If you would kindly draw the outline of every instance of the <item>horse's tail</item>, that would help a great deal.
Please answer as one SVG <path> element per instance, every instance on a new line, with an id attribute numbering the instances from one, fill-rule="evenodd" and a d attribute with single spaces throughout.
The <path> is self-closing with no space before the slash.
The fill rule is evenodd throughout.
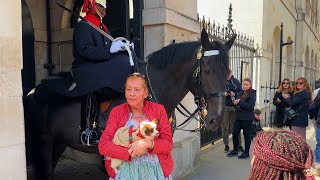
<path id="1" fill-rule="evenodd" d="M 40 139 L 41 133 L 46 128 L 42 125 L 45 123 L 46 119 L 46 110 L 47 106 L 42 105 L 38 103 L 37 102 L 34 96 L 35 89 L 32 89 L 25 98 L 24 105 L 25 128 L 26 144 L 27 162 L 29 167 L 28 168 L 28 177 L 32 177 L 32 178 L 36 177 L 38 180 L 40 176 L 39 172 L 35 172 L 35 168 L 41 166 L 41 162 L 39 158 L 39 154 L 41 153 L 40 145 L 42 143 Z"/>

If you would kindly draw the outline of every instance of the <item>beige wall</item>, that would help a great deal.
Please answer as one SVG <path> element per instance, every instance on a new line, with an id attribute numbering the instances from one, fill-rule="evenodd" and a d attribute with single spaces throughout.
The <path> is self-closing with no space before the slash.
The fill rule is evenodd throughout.
<path id="1" fill-rule="evenodd" d="M 4 5 L 0 7 L 0 22 L 4 25 L 0 29 L 0 109 L 0 179 L 11 180 L 26 180 L 26 166 L 24 128 L 22 100 L 22 91 L 21 76 L 20 72 L 22 68 L 22 33 L 21 10 L 21 0 L 10 0 L 12 1 L 7 1 L 5 7 Z"/>
<path id="2" fill-rule="evenodd" d="M 145 0 L 144 3 L 143 18 L 145 49 L 145 56 L 146 56 L 155 51 L 160 49 L 165 46 L 169 44 L 174 40 L 177 42 L 186 41 L 196 40 L 198 36 L 199 32 L 198 23 L 197 24 L 196 0 L 189 0 L 185 1 L 181 0 L 169 1 L 171 0 L 165 0 L 153 1 Z M 183 8 L 180 8 L 182 4 Z"/>

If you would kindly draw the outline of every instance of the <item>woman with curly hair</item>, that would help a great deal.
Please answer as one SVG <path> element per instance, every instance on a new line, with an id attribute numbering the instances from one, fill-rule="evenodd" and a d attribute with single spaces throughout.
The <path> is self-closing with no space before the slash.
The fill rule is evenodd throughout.
<path id="1" fill-rule="evenodd" d="M 291 126 L 289 125 L 291 124 L 287 124 L 287 117 L 284 116 L 284 109 L 289 106 L 285 101 L 283 95 L 287 94 L 290 96 L 294 95 L 293 94 L 293 89 L 291 81 L 287 78 L 286 78 L 282 80 L 281 84 L 275 94 L 273 99 L 273 103 L 276 107 L 275 120 L 274 124 L 278 127 L 281 128 L 285 125 Z"/>
<path id="2" fill-rule="evenodd" d="M 283 95 L 284 98 L 287 104 L 293 108 L 293 110 L 298 114 L 292 118 L 291 121 L 292 128 L 290 129 L 299 135 L 304 139 L 306 139 L 306 128 L 308 125 L 308 115 L 309 105 L 312 101 L 312 93 L 311 88 L 307 79 L 303 77 L 299 77 L 296 81 L 294 89 L 294 94 L 290 98 L 290 95 L 286 94 Z"/>
<path id="3" fill-rule="evenodd" d="M 312 151 L 309 145 L 298 135 L 293 132 L 284 130 L 277 130 L 273 131 L 264 131 L 258 134 L 256 138 L 253 143 L 253 157 L 251 163 L 251 169 L 250 173 L 249 180 L 304 180 L 313 179 L 311 171 L 313 160 L 313 156 Z"/>

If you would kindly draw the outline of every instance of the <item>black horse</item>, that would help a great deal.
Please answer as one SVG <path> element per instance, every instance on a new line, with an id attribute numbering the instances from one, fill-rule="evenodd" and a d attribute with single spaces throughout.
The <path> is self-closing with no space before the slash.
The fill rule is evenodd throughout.
<path id="1" fill-rule="evenodd" d="M 178 104 L 190 90 L 195 96 L 199 96 L 201 103 L 201 108 L 205 107 L 208 111 L 205 121 L 206 127 L 213 130 L 217 129 L 221 124 L 225 100 L 224 96 L 228 65 L 228 52 L 235 40 L 235 36 L 224 44 L 216 41 L 210 43 L 207 32 L 204 29 L 201 34 L 201 42 L 189 42 L 172 44 L 150 55 L 146 64 L 140 65 L 139 69 L 146 77 L 149 87 L 149 91 L 159 103 L 164 105 L 168 114 L 172 114 Z M 90 147 L 82 145 L 79 139 L 81 115 L 81 101 L 75 99 L 56 103 L 45 106 L 40 105 L 36 102 L 32 93 L 30 93 L 27 98 L 25 107 L 27 114 L 31 116 L 28 120 L 29 129 L 31 136 L 33 162 L 34 176 L 39 180 L 51 180 L 53 172 L 59 158 L 67 146 L 88 153 L 98 153 L 97 147 Z M 109 109 L 123 102 L 125 98 L 120 98 L 112 101 L 111 107 Z M 102 122 L 98 122 L 100 130 L 104 129 L 106 123 L 104 119 Z"/>

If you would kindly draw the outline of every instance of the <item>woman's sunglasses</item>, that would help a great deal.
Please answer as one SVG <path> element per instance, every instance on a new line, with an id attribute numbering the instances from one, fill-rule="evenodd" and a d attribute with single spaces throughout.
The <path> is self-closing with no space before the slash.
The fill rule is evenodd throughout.
<path id="1" fill-rule="evenodd" d="M 282 82 L 282 84 L 291 84 L 288 82 Z"/>
<path id="2" fill-rule="evenodd" d="M 131 74 L 127 77 L 140 77 L 144 79 L 145 79 L 145 75 L 144 75 L 136 72 Z"/>
<path id="3" fill-rule="evenodd" d="M 305 83 L 301 82 L 296 82 L 297 85 L 303 85 Z"/>

